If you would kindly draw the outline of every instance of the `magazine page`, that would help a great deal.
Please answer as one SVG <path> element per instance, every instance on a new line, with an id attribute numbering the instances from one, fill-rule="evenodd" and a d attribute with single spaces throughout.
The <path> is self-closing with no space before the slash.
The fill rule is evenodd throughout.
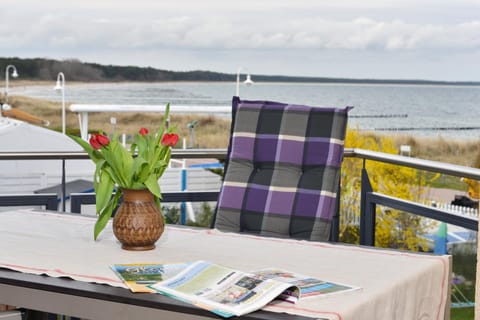
<path id="1" fill-rule="evenodd" d="M 291 272 L 278 269 L 264 269 L 257 271 L 251 273 L 262 279 L 272 279 L 288 283 L 297 287 L 300 289 L 300 299 L 311 297 L 326 296 L 336 294 L 343 293 L 360 289 L 360 287 L 348 285 L 336 282 L 327 281 Z M 297 301 L 297 296 L 290 293 L 287 291 L 280 297 L 288 301 L 293 302 Z"/>
<path id="2" fill-rule="evenodd" d="M 260 309 L 278 296 L 287 289 L 292 286 L 290 283 L 282 282 L 271 279 L 265 279 L 252 274 L 243 272 L 215 264 L 205 261 L 197 261 L 175 276 L 165 281 L 149 286 L 159 292 L 192 304 L 215 313 L 224 317 L 239 316 Z"/>
<path id="3" fill-rule="evenodd" d="M 156 293 L 157 291 L 148 287 L 148 286 L 167 279 L 177 274 L 186 268 L 190 263 L 160 264 L 158 263 L 142 263 L 138 264 L 115 264 L 110 266 L 111 268 L 122 281 L 129 287 L 132 292 L 139 292 Z"/>

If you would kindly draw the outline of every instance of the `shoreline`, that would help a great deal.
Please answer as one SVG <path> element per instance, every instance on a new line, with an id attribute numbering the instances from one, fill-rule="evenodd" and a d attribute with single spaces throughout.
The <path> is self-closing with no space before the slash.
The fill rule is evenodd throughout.
<path id="1" fill-rule="evenodd" d="M 437 84 L 407 83 L 392 83 L 386 82 L 370 83 L 368 82 L 364 83 L 360 82 L 356 83 L 352 82 L 306 82 L 284 81 L 255 81 L 255 86 L 270 85 L 288 86 L 293 84 L 297 86 L 355 86 L 378 87 L 447 87 L 467 87 L 469 88 L 480 87 L 480 83 L 466 84 L 444 83 Z M 185 80 L 177 81 L 136 81 L 130 80 L 108 81 L 81 81 L 75 80 L 69 81 L 67 77 L 66 82 L 68 86 L 113 85 L 134 85 L 157 84 L 200 84 L 204 85 L 213 84 L 229 84 L 235 85 L 235 81 L 204 81 L 200 80 L 196 81 L 189 81 Z M 56 79 L 48 80 L 30 80 L 10 79 L 9 84 L 9 88 L 24 87 L 55 87 Z M 5 86 L 5 80 L 0 81 L 0 85 Z"/>

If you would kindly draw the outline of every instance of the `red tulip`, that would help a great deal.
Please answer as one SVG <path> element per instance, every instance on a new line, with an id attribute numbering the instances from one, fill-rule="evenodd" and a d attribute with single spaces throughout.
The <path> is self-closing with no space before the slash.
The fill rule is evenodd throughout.
<path id="1" fill-rule="evenodd" d="M 92 147 L 97 150 L 101 148 L 102 146 L 107 147 L 110 142 L 109 138 L 107 136 L 99 134 L 92 134 L 90 139 L 89 141 Z"/>
<path id="2" fill-rule="evenodd" d="M 108 146 L 108 145 L 110 142 L 109 138 L 106 136 L 101 134 L 97 134 L 96 137 L 97 140 L 99 144 L 105 147 Z"/>
<path id="3" fill-rule="evenodd" d="M 147 128 L 143 128 L 143 127 L 139 130 L 139 134 L 143 136 L 147 135 L 149 132 Z"/>
<path id="4" fill-rule="evenodd" d="M 89 140 L 90 145 L 96 150 L 97 150 L 101 148 L 101 144 L 97 141 L 96 136 L 95 134 L 92 134 Z"/>
<path id="5" fill-rule="evenodd" d="M 173 133 L 167 133 L 163 135 L 161 142 L 162 145 L 167 146 L 174 147 L 178 141 L 179 140 L 179 136 L 177 134 Z"/>

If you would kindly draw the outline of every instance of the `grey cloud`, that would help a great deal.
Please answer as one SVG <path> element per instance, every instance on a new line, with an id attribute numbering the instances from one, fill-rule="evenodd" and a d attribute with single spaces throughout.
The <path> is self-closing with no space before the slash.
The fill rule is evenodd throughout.
<path id="1" fill-rule="evenodd" d="M 228 49 L 279 48 L 366 50 L 402 51 L 432 49 L 467 50 L 480 47 L 480 20 L 470 20 L 452 23 L 411 22 L 405 17 L 388 19 L 371 18 L 383 10 L 403 10 L 409 6 L 414 6 L 412 0 L 397 1 L 387 0 L 374 3 L 342 0 L 334 3 L 323 1 L 304 0 L 275 2 L 267 1 L 253 4 L 250 0 L 229 7 L 223 1 L 205 0 L 201 7 L 190 1 L 179 1 L 177 5 L 169 1 L 138 0 L 135 6 L 128 1 L 101 0 L 89 5 L 82 2 L 72 0 L 70 6 L 58 0 L 46 1 L 43 9 L 32 2 L 17 0 L 31 5 L 23 11 L 12 5 L 0 17 L 0 44 L 21 48 L 25 46 L 49 47 L 53 49 L 95 47 L 107 49 L 201 48 L 207 49 L 224 48 Z M 473 0 L 462 0 L 457 5 L 479 7 Z M 448 1 L 436 0 L 437 7 L 447 9 Z M 355 15 L 355 9 L 363 13 L 376 7 L 375 14 Z M 13 4 L 12 0 L 1 0 Z M 341 12 L 350 12 L 349 16 Z"/>
<path id="2" fill-rule="evenodd" d="M 353 50 L 360 49 L 406 50 L 434 49 L 434 48 L 454 50 L 478 48 L 480 40 L 480 21 L 450 25 L 422 25 L 407 23 L 400 21 L 377 21 L 365 18 L 342 22 L 325 20 L 296 21 L 279 25 L 267 25 L 263 26 L 253 25 L 240 25 L 225 21 L 205 21 L 192 18 L 183 17 L 179 19 L 172 19 L 160 23 L 124 24 L 111 28 L 109 36 L 117 46 L 124 42 L 126 47 L 131 46 L 148 48 L 158 46 L 191 48 L 193 47 L 204 48 L 292 48 L 343 49 Z"/>
<path id="3" fill-rule="evenodd" d="M 375 0 L 369 1 L 347 0 L 245 0 L 234 2 L 219 0 L 137 0 L 133 2 L 126 0 L 44 0 L 1 0 L 0 21 L 0 45 L 4 54 L 27 57 L 78 58 L 90 61 L 122 64 L 151 65 L 179 70 L 203 69 L 235 71 L 237 64 L 248 65 L 258 71 L 273 73 L 290 68 L 290 74 L 322 74 L 352 76 L 359 74 L 383 77 L 390 73 L 395 77 L 412 72 L 423 78 L 442 78 L 454 76 L 458 79 L 478 77 L 477 61 L 480 47 L 480 2 L 476 0 L 422 0 L 421 7 L 417 0 Z M 465 62 L 465 67 L 459 68 L 459 61 Z"/>
<path id="4" fill-rule="evenodd" d="M 95 19 L 88 21 L 81 19 L 68 19 L 66 24 L 61 16 L 46 15 L 34 24 L 20 26 L 16 31 L 1 33 L 0 44 L 21 47 L 26 44 L 48 45 L 54 47 L 68 47 L 97 45 L 115 48 L 129 48 L 178 47 L 189 48 L 193 47 L 206 48 L 222 47 L 227 48 L 280 48 L 284 47 L 303 48 L 345 49 L 353 50 L 360 49 L 409 50 L 440 48 L 452 50 L 478 48 L 480 44 L 480 20 L 450 25 L 423 25 L 407 23 L 400 21 L 380 21 L 364 18 L 347 21 L 338 21 L 315 19 L 287 22 L 280 24 L 251 25 L 222 20 L 206 20 L 184 16 L 152 21 L 130 21 Z M 6 30 L 8 25 L 0 25 L 0 30 Z M 18 40 L 12 42 L 12 36 Z"/>

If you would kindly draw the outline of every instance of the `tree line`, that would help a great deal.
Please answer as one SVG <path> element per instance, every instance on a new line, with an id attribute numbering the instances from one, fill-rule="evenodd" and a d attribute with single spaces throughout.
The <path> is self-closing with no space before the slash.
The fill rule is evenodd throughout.
<path id="1" fill-rule="evenodd" d="M 29 80 L 49 80 L 56 79 L 58 73 L 61 72 L 68 76 L 68 81 L 146 81 L 150 82 L 165 81 L 236 81 L 236 74 L 230 74 L 200 70 L 188 71 L 177 71 L 165 70 L 149 67 L 107 65 L 83 62 L 77 59 L 56 60 L 43 58 L 30 58 L 6 57 L 0 59 L 0 71 L 5 69 L 9 64 L 15 65 L 22 79 Z M 275 75 L 262 75 L 254 74 L 254 80 L 261 82 L 289 82 L 334 83 L 397 84 L 424 84 L 433 85 L 437 84 L 470 85 L 480 85 L 480 82 L 458 82 L 415 80 L 375 79 L 361 79 L 318 77 L 299 77 Z"/>
<path id="2" fill-rule="evenodd" d="M 61 72 L 68 76 L 68 81 L 194 81 L 234 81 L 233 75 L 203 71 L 176 72 L 172 71 L 157 69 L 150 67 L 122 66 L 106 65 L 82 62 L 77 59 L 55 60 L 42 58 L 24 59 L 13 57 L 15 58 L 0 58 L 0 70 L 4 70 L 10 64 L 14 65 L 17 69 L 22 79 L 29 80 L 49 80 L 56 79 L 58 73 Z"/>

